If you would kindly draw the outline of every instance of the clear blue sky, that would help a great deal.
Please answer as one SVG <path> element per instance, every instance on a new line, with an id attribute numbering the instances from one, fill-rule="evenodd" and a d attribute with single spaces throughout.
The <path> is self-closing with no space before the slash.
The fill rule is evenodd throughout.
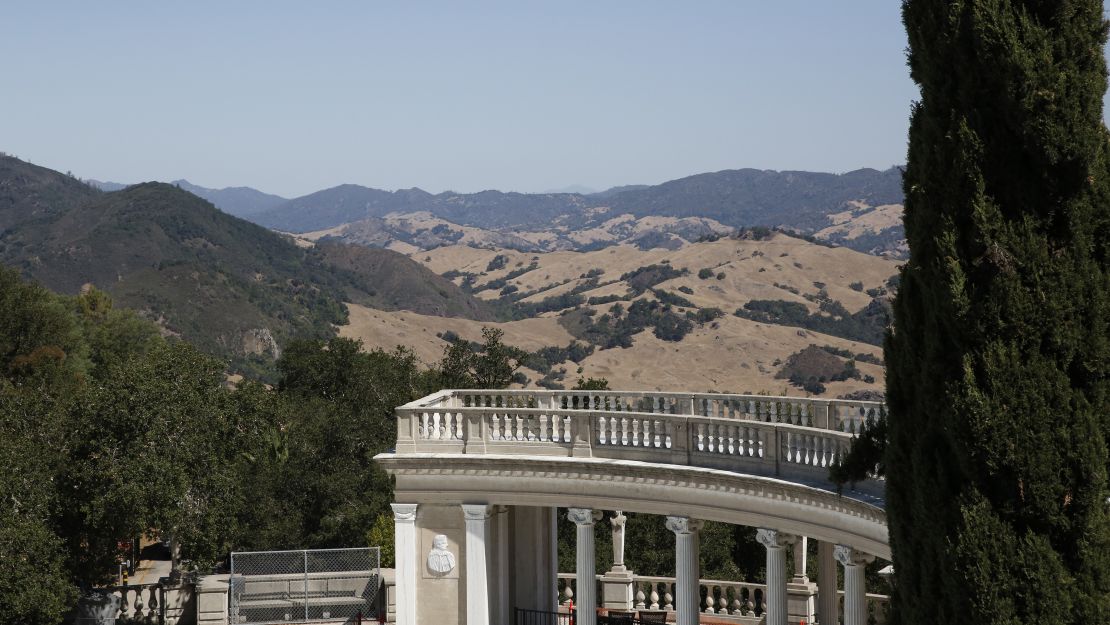
<path id="1" fill-rule="evenodd" d="M 4 2 L 0 9 L 0 58 L 4 59 L 0 100 L 0 150 L 80 177 L 127 182 L 184 178 L 207 187 L 246 185 L 291 197 L 345 182 L 390 189 L 418 186 L 431 191 L 489 189 L 537 191 L 577 184 L 599 189 L 618 184 L 654 183 L 705 171 L 746 167 L 844 172 L 861 167 L 883 168 L 904 162 L 909 105 L 916 93 L 904 62 L 905 38 L 895 0 L 815 2 L 811 0 L 662 2 L 646 1 L 471 2 L 85 1 Z"/>

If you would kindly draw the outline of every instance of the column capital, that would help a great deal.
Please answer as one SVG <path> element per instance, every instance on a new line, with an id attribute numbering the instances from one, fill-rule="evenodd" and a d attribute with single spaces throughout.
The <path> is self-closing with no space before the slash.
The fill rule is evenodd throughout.
<path id="1" fill-rule="evenodd" d="M 842 566 L 862 566 L 874 560 L 875 556 L 858 551 L 850 546 L 837 544 L 834 548 L 834 557 Z"/>
<path id="2" fill-rule="evenodd" d="M 480 521 L 489 519 L 491 515 L 493 507 L 487 504 L 461 504 L 465 521 Z"/>
<path id="3" fill-rule="evenodd" d="M 568 508 L 567 513 L 567 519 L 579 525 L 593 525 L 595 521 L 599 520 L 602 516 L 602 512 L 587 508 Z"/>
<path id="4" fill-rule="evenodd" d="M 394 503 L 390 505 L 393 510 L 395 523 L 414 523 L 417 515 L 418 504 L 402 504 Z"/>
<path id="5" fill-rule="evenodd" d="M 793 535 L 784 533 L 776 529 L 764 528 L 757 528 L 756 540 L 766 548 L 783 548 L 794 543 L 797 537 Z"/>
<path id="6" fill-rule="evenodd" d="M 666 516 L 665 527 L 677 535 L 698 533 L 704 525 L 704 521 L 699 519 L 693 519 L 683 516 Z"/>

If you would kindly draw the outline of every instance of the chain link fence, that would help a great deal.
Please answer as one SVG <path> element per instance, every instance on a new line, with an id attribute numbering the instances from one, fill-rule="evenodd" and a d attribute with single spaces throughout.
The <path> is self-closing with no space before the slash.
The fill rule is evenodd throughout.
<path id="1" fill-rule="evenodd" d="M 326 622 L 353 622 L 360 614 L 365 620 L 375 616 L 374 607 L 380 584 L 380 556 L 378 548 L 338 549 L 255 552 L 236 552 L 231 554 L 231 587 L 229 613 L 231 625 L 266 625 L 280 623 Z"/>

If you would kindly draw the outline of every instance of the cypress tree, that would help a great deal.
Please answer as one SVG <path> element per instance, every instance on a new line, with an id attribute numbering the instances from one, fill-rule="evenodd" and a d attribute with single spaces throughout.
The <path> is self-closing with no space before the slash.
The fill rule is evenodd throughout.
<path id="1" fill-rule="evenodd" d="M 905 0 L 902 13 L 909 40 L 909 67 L 922 96 L 912 109 L 905 183 L 905 229 L 911 251 L 894 305 L 894 326 L 886 344 L 889 417 L 874 431 L 886 436 L 883 467 L 887 477 L 887 508 L 895 570 L 894 619 L 905 625 L 948 623 L 1103 623 L 1110 615 L 1110 507 L 1108 481 L 1110 423 L 1110 175 L 1101 101 L 1107 86 L 1103 49 L 1107 32 L 1101 3 L 1094 0 Z"/>

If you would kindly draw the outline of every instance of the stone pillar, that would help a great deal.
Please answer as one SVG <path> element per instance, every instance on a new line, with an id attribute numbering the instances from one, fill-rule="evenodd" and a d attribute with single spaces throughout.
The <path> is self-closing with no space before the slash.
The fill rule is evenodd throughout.
<path id="1" fill-rule="evenodd" d="M 601 513 L 585 508 L 568 508 L 568 519 L 577 525 L 576 557 L 576 605 L 578 614 L 576 625 L 596 625 L 596 610 L 597 606 L 596 589 L 594 532 L 594 523 Z"/>
<path id="2" fill-rule="evenodd" d="M 786 552 L 786 547 L 789 543 L 790 536 L 773 529 L 759 528 L 757 532 L 757 539 L 766 549 L 766 581 L 767 585 L 766 602 L 766 625 L 787 625 L 788 620 Z"/>
<path id="3" fill-rule="evenodd" d="M 545 612 L 557 611 L 558 574 L 557 535 L 557 509 L 548 507 L 514 506 L 510 517 L 512 521 L 510 571 L 513 578 L 512 593 L 512 607 Z"/>
<path id="4" fill-rule="evenodd" d="M 817 618 L 819 625 L 838 625 L 838 617 L 839 607 L 837 565 L 834 554 L 834 544 L 821 540 L 818 544 L 818 599 Z"/>
<path id="5" fill-rule="evenodd" d="M 841 545 L 835 545 L 834 558 L 844 566 L 845 597 L 844 602 L 844 620 L 843 625 L 867 625 L 867 620 L 868 613 L 866 595 L 865 566 L 872 557 L 857 551 L 849 546 Z"/>
<path id="6" fill-rule="evenodd" d="M 227 625 L 229 618 L 228 609 L 229 575 L 209 575 L 201 578 L 196 584 L 197 608 L 197 625 Z"/>
<path id="7" fill-rule="evenodd" d="M 493 581 L 496 599 L 494 623 L 512 623 L 512 587 L 513 577 L 510 571 L 509 537 L 510 523 L 509 507 L 500 505 L 495 507 L 495 521 L 493 525 L 495 533 L 494 547 L 495 551 L 495 563 Z"/>
<path id="8" fill-rule="evenodd" d="M 468 625 L 490 625 L 489 581 L 488 561 L 490 542 L 490 526 L 491 506 L 484 504 L 462 504 L 466 533 L 465 559 L 466 563 L 466 612 Z"/>
<path id="9" fill-rule="evenodd" d="M 665 526 L 676 535 L 676 592 L 675 600 L 677 616 L 675 625 L 698 625 L 700 613 L 700 588 L 699 533 L 704 521 L 678 516 L 667 516 Z"/>
<path id="10" fill-rule="evenodd" d="M 793 553 L 795 574 L 787 585 L 788 607 L 788 622 L 793 625 L 798 625 L 804 621 L 807 625 L 814 623 L 816 614 L 816 597 L 818 590 L 817 585 L 809 580 L 807 573 L 807 555 L 808 541 L 807 537 L 801 536 L 794 542 Z"/>
<path id="11" fill-rule="evenodd" d="M 395 530 L 395 560 L 397 608 L 397 625 L 417 625 L 417 589 L 419 565 L 419 559 L 416 531 L 417 504 L 399 504 L 390 504 L 394 512 Z"/>
<path id="12" fill-rule="evenodd" d="M 612 526 L 613 562 L 611 569 L 602 576 L 602 606 L 608 609 L 633 610 L 633 573 L 626 568 L 623 562 L 624 548 L 625 525 L 627 518 L 618 510 L 616 516 L 610 521 Z"/>

